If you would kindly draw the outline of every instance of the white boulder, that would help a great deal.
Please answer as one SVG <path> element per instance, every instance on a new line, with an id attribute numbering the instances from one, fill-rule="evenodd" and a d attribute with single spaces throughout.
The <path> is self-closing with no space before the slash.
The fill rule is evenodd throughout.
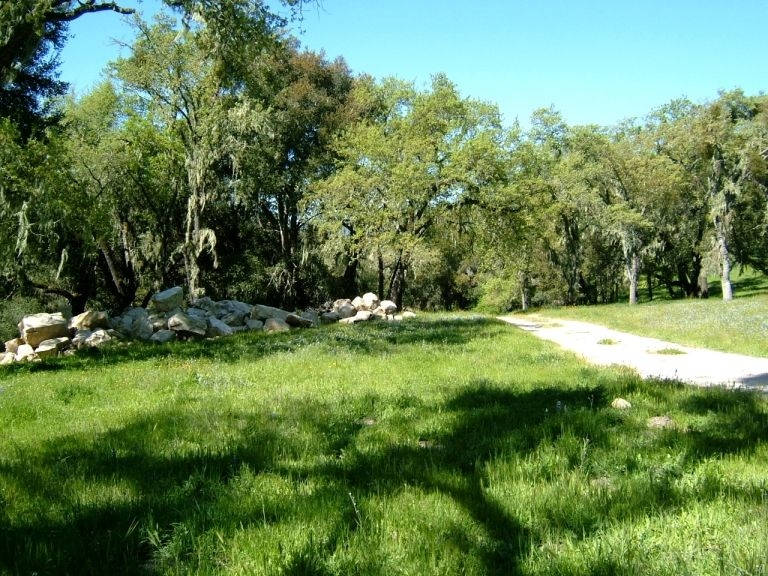
<path id="1" fill-rule="evenodd" d="M 69 322 L 69 328 L 73 330 L 92 330 L 96 328 L 108 328 L 108 314 L 104 311 L 86 311 L 71 318 Z"/>
<path id="2" fill-rule="evenodd" d="M 115 338 L 106 330 L 102 329 L 97 329 L 90 334 L 85 340 L 85 346 L 90 347 L 99 347 L 109 342 Z"/>
<path id="3" fill-rule="evenodd" d="M 363 295 L 362 298 L 364 305 L 364 309 L 372 311 L 379 306 L 380 301 L 377 295 L 373 293 L 369 292 Z"/>
<path id="4" fill-rule="evenodd" d="M 12 354 L 16 353 L 20 345 L 24 344 L 24 341 L 19 338 L 16 338 L 5 342 L 5 351 Z"/>
<path id="5" fill-rule="evenodd" d="M 71 344 L 71 340 L 67 337 L 60 337 L 42 341 L 35 350 L 35 354 L 42 359 L 57 356 L 59 352 L 67 348 Z"/>
<path id="6" fill-rule="evenodd" d="M 24 344 L 19 347 L 15 356 L 15 361 L 20 362 L 24 361 L 31 360 L 35 357 L 35 352 L 31 345 L 27 344 Z"/>
<path id="7" fill-rule="evenodd" d="M 68 322 L 61 313 L 41 313 L 32 315 L 25 316 L 18 325 L 19 331 L 23 340 L 33 348 L 38 346 L 42 341 L 53 338 L 68 336 Z"/>
<path id="8" fill-rule="evenodd" d="M 0 365 L 8 365 L 12 364 L 15 360 L 15 353 L 7 352 L 3 352 L 5 353 L 0 353 Z"/>
<path id="9" fill-rule="evenodd" d="M 358 296 L 352 300 L 352 305 L 357 309 L 355 310 L 360 310 L 365 309 L 366 304 L 362 297 Z"/>
<path id="10" fill-rule="evenodd" d="M 386 315 L 394 314 L 398 310 L 397 305 L 393 301 L 389 300 L 384 300 L 380 302 L 379 307 L 383 310 Z"/>

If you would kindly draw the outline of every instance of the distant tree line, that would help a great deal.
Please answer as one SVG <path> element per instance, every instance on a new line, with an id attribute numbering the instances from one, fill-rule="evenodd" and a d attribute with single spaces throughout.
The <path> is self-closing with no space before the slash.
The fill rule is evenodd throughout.
<path id="1" fill-rule="evenodd" d="M 113 3 L 25 0 L 0 7 L 0 297 L 35 294 L 64 297 L 76 312 L 91 304 L 117 309 L 144 302 L 157 289 L 183 283 L 187 292 L 291 306 L 310 305 L 371 289 L 399 304 L 428 308 L 486 307 L 501 310 L 534 305 L 637 301 L 639 289 L 683 297 L 706 296 L 708 275 L 720 274 L 723 298 L 731 298 L 730 270 L 745 265 L 768 274 L 768 97 L 726 91 L 710 102 L 673 101 L 641 119 L 612 127 L 567 125 L 555 109 L 536 110 L 527 129 L 503 125 L 495 105 L 463 97 L 449 79 L 438 74 L 426 89 L 398 80 L 353 76 L 344 62 L 303 50 L 285 31 L 285 22 L 254 0 L 168 2 L 168 11 L 149 24 L 135 17 L 136 36 L 128 56 L 111 63 L 108 79 L 81 97 L 70 96 L 56 77 L 56 55 L 70 20 L 101 10 L 129 11 Z"/>

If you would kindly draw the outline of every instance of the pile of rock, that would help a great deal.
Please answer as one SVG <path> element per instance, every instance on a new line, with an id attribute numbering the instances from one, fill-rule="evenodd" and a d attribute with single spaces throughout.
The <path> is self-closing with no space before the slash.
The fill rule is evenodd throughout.
<path id="1" fill-rule="evenodd" d="M 379 318 L 390 321 L 398 321 L 415 316 L 411 311 L 398 314 L 396 305 L 389 300 L 380 301 L 376 295 L 369 293 L 351 300 L 338 300 L 321 313 L 311 309 L 293 312 L 263 305 L 252 305 L 234 300 L 214 301 L 207 297 L 192 300 L 186 308 L 182 287 L 175 287 L 154 294 L 146 308 L 127 308 L 121 315 L 110 318 L 106 312 L 88 311 L 68 319 L 60 313 L 42 313 L 24 317 L 18 325 L 20 336 L 5 343 L 5 352 L 0 353 L 0 365 L 41 359 L 83 348 L 98 347 L 117 340 L 139 340 L 163 343 L 178 339 L 221 337 L 242 331 L 286 332 L 292 328 L 305 328 L 324 323 L 340 322 L 348 324 Z"/>
<path id="2" fill-rule="evenodd" d="M 399 321 L 416 316 L 413 312 L 407 311 L 397 314 L 398 309 L 395 303 L 389 300 L 380 301 L 377 295 L 369 292 L 352 300 L 346 299 L 337 300 L 329 307 L 330 309 L 322 313 L 320 317 L 323 323 L 339 322 L 346 324 L 352 324 L 377 319 L 389 321 Z"/>

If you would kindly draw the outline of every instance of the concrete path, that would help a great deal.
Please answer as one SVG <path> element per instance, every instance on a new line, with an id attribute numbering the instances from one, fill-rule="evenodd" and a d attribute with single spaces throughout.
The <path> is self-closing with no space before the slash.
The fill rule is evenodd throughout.
<path id="1" fill-rule="evenodd" d="M 644 378 L 674 379 L 701 386 L 725 386 L 731 388 L 752 389 L 768 392 L 768 359 L 684 346 L 652 338 L 642 337 L 593 324 L 569 320 L 551 319 L 534 316 L 506 316 L 499 319 L 529 332 L 543 339 L 549 340 L 595 364 L 602 365 L 618 364 L 633 368 Z M 675 350 L 682 353 L 668 353 Z"/>

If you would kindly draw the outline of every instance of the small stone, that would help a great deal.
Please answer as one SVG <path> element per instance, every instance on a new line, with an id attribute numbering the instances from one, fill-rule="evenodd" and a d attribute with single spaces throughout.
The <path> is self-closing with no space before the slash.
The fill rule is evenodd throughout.
<path id="1" fill-rule="evenodd" d="M 210 337 L 229 336 L 233 334 L 232 328 L 223 321 L 213 317 L 207 319 L 208 325 L 206 335 Z"/>
<path id="2" fill-rule="evenodd" d="M 167 329 L 163 329 L 154 333 L 150 340 L 152 342 L 160 344 L 169 342 L 175 340 L 177 336 L 175 332 L 171 330 Z"/>
<path id="3" fill-rule="evenodd" d="M 150 300 L 149 307 L 158 311 L 169 311 L 175 308 L 182 306 L 184 300 L 182 287 L 176 286 L 154 294 Z"/>
<path id="4" fill-rule="evenodd" d="M 622 398 L 615 398 L 611 403 L 612 408 L 620 410 L 624 410 L 628 409 L 632 407 L 631 403 L 626 400 Z"/>
<path id="5" fill-rule="evenodd" d="M 402 312 L 402 318 L 404 319 L 408 319 L 415 318 L 416 316 L 416 314 L 414 312 L 410 311 L 406 311 Z"/>
<path id="6" fill-rule="evenodd" d="M 265 332 L 285 332 L 290 331 L 290 327 L 284 320 L 277 318 L 269 318 L 265 320 L 264 329 Z"/>
<path id="7" fill-rule="evenodd" d="M 671 429 L 676 427 L 676 423 L 668 416 L 659 416 L 653 417 L 648 419 L 647 424 L 648 428 L 655 429 Z"/>
<path id="8" fill-rule="evenodd" d="M 404 320 L 404 318 L 402 314 L 397 314 L 392 317 L 392 320 L 396 322 L 400 322 Z"/>

